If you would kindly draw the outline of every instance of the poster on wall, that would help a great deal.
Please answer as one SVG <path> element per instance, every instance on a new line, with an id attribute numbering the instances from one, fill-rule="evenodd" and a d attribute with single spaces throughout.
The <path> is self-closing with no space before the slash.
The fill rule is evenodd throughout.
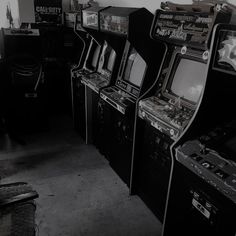
<path id="1" fill-rule="evenodd" d="M 35 14 L 35 22 L 38 23 L 46 23 L 61 24 L 62 22 L 62 0 L 34 0 Z"/>
<path id="2" fill-rule="evenodd" d="M 19 13 L 18 0 L 0 0 L 0 29 L 1 27 L 6 28 L 19 28 Z"/>

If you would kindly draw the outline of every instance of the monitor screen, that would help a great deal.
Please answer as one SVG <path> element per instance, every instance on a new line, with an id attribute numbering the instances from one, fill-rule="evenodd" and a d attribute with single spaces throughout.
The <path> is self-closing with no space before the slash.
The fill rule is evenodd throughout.
<path id="1" fill-rule="evenodd" d="M 168 88 L 169 92 L 170 92 L 176 96 L 184 99 L 193 103 L 197 103 L 202 91 L 205 81 L 207 65 L 202 62 L 188 58 L 180 57 L 175 62 L 173 67 L 174 69 L 172 75 L 171 73 L 171 78 L 172 78 L 168 83 Z"/>
<path id="2" fill-rule="evenodd" d="M 137 52 L 133 47 L 130 51 L 128 58 L 126 62 L 125 70 L 123 75 L 123 79 L 128 82 L 129 82 L 134 85 L 140 87 L 143 79 L 146 68 L 146 63 L 143 59 Z"/>
<path id="3" fill-rule="evenodd" d="M 96 69 L 99 57 L 100 50 L 100 46 L 94 41 L 92 41 L 89 49 L 86 61 L 86 68 L 91 70 L 95 70 Z"/>

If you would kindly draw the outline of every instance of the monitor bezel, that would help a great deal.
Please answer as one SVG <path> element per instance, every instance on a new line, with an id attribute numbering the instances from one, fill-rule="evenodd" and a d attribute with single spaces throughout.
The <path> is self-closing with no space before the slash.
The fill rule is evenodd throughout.
<path id="1" fill-rule="evenodd" d="M 188 49 L 186 53 L 181 53 L 181 49 L 180 48 L 176 50 L 175 50 L 171 58 L 169 69 L 164 79 L 163 85 L 161 90 L 162 94 L 165 98 L 169 99 L 174 103 L 177 99 L 178 98 L 175 94 L 171 92 L 169 88 L 170 88 L 173 81 L 176 70 L 179 64 L 174 62 L 179 61 L 182 59 L 189 59 L 193 61 L 197 61 L 206 65 L 207 68 L 207 63 L 202 57 L 202 51 L 189 50 Z M 194 102 L 184 98 L 180 98 L 180 105 L 191 109 L 195 109 L 197 106 L 203 94 L 204 89 L 207 77 L 207 69 L 206 67 L 205 76 L 205 82 L 204 82 L 202 91 L 199 97 L 197 102 Z"/>

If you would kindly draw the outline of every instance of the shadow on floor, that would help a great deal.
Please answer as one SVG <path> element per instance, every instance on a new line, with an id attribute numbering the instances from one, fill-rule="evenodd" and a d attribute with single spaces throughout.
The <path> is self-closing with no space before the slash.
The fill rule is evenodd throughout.
<path id="1" fill-rule="evenodd" d="M 36 216 L 36 220 L 39 232 L 39 236 L 131 236 L 161 236 L 161 224 L 144 204 L 138 196 L 129 196 L 129 192 L 127 187 L 120 179 L 110 167 L 106 159 L 91 145 L 86 145 L 81 139 L 73 130 L 71 126 L 71 120 L 66 117 L 58 117 L 54 123 L 52 120 L 52 128 L 49 132 L 23 136 L 27 144 L 25 145 L 16 145 L 0 152 L 0 173 L 2 177 L 2 183 L 18 181 L 23 181 L 27 182 L 39 193 L 39 197 L 36 201 L 37 205 Z"/>

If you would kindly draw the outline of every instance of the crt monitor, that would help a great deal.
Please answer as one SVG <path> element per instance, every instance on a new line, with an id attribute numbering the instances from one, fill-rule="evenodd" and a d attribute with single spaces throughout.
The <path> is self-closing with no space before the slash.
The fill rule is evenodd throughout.
<path id="1" fill-rule="evenodd" d="M 133 47 L 132 47 L 129 52 L 129 54 L 126 62 L 125 69 L 123 75 L 123 80 L 130 83 L 135 86 L 140 87 L 142 83 L 146 69 L 146 63 L 143 59 Z"/>
<path id="2" fill-rule="evenodd" d="M 116 57 L 116 53 L 114 49 L 106 42 L 105 41 L 103 48 L 103 50 L 101 56 L 101 60 L 102 64 L 101 69 L 107 71 L 111 73 L 113 69 L 114 64 Z"/>
<path id="3" fill-rule="evenodd" d="M 86 60 L 85 65 L 85 67 L 86 69 L 94 71 L 97 67 L 98 59 L 99 59 L 100 49 L 101 48 L 99 44 L 94 40 L 92 40 L 88 51 Z"/>
<path id="4" fill-rule="evenodd" d="M 196 105 L 201 95 L 206 79 L 206 75 L 207 65 L 199 59 L 193 57 L 180 55 L 176 55 L 175 59 L 165 85 L 164 93 L 167 97 L 171 99 L 175 99 L 175 100 L 180 98 L 181 102 L 186 102 L 191 105 Z"/>

